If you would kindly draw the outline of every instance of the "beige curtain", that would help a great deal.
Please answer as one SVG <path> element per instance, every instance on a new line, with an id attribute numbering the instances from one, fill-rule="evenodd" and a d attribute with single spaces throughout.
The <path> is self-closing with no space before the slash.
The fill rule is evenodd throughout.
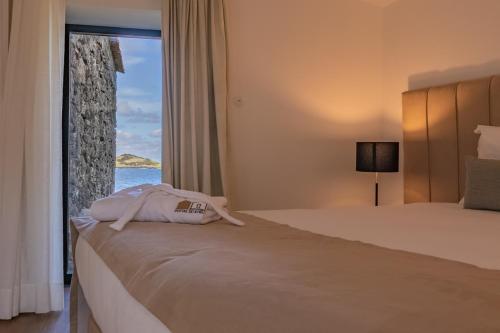
<path id="1" fill-rule="evenodd" d="M 10 24 L 10 0 L 0 0 L 0 104 L 3 96 L 4 81 L 8 51 L 9 38 Z"/>
<path id="2" fill-rule="evenodd" d="M 64 298 L 62 244 L 62 159 L 61 120 L 65 9 L 65 0 L 13 0 L 9 42 L 5 61 L 5 44 L 0 45 L 4 71 L 2 80 L 3 94 L 0 107 L 0 319 L 9 319 L 21 313 L 28 312 L 42 313 L 62 310 Z M 1 5 L 0 42 L 5 43 L 4 0 Z"/>
<path id="3" fill-rule="evenodd" d="M 163 180 L 178 188 L 202 192 L 212 195 L 222 195 L 226 186 L 227 113 L 226 44 L 225 24 L 223 0 L 163 0 L 163 17 L 162 30 L 164 49 L 164 82 L 163 153 Z"/>

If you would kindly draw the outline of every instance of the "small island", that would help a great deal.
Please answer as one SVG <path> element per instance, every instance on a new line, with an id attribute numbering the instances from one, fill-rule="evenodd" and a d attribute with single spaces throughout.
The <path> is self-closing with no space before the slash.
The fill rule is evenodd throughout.
<path id="1" fill-rule="evenodd" d="M 116 159 L 116 168 L 140 168 L 157 169 L 161 169 L 161 165 L 160 163 L 147 158 L 140 157 L 132 154 L 121 154 Z"/>

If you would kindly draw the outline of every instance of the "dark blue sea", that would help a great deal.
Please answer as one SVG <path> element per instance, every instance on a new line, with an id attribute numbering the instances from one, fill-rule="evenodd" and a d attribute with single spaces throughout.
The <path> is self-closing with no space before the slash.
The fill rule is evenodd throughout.
<path id="1" fill-rule="evenodd" d="M 121 190 L 125 188 L 143 184 L 157 184 L 161 183 L 161 170 L 157 169 L 137 168 L 116 168 L 115 173 L 115 191 Z"/>

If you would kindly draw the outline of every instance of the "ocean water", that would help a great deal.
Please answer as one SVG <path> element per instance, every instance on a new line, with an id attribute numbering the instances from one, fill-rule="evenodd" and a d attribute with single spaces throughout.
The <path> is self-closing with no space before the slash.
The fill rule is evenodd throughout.
<path id="1" fill-rule="evenodd" d="M 161 183 L 161 170 L 157 169 L 139 168 L 115 168 L 115 192 L 126 188 L 143 184 L 157 184 Z"/>

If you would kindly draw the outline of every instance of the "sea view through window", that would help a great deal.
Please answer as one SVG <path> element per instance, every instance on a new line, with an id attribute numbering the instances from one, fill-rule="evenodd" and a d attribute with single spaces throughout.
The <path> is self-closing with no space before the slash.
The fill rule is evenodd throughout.
<path id="1" fill-rule="evenodd" d="M 162 86 L 161 41 L 157 39 L 131 38 L 119 38 L 120 46 L 125 69 L 125 73 L 118 73 L 117 80 L 117 121 L 115 191 L 141 184 L 156 184 L 161 182 L 161 146 Z"/>

